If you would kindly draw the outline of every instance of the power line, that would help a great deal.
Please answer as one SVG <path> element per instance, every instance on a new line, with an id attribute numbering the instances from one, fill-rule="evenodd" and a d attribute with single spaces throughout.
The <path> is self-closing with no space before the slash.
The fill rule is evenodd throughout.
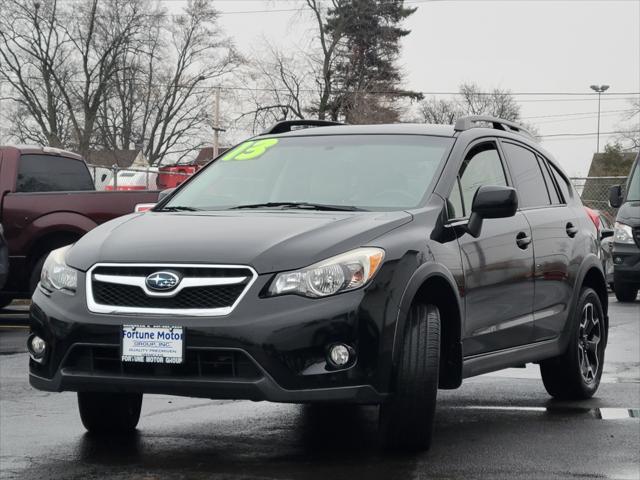
<path id="1" fill-rule="evenodd" d="M 580 132 L 578 133 L 562 133 L 558 134 L 538 135 L 539 138 L 545 138 L 566 137 L 582 137 L 595 136 L 599 133 L 595 132 Z M 609 132 L 600 132 L 600 135 L 607 135 L 624 134 L 629 132 L 627 131 L 611 131 Z"/>
<path id="2" fill-rule="evenodd" d="M 522 117 L 521 120 L 540 119 L 552 118 L 559 117 L 565 117 L 587 115 L 597 115 L 597 110 L 592 112 L 577 112 L 557 114 L 536 116 Z M 602 114 L 609 113 L 619 113 L 628 112 L 630 113 L 637 110 L 635 109 L 624 109 L 622 110 L 605 110 L 601 112 Z"/>

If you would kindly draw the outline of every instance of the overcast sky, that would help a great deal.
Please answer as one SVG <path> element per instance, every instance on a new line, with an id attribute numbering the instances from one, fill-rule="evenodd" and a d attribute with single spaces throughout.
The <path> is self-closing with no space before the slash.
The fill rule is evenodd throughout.
<path id="1" fill-rule="evenodd" d="M 428 92 L 454 92 L 461 82 L 475 82 L 485 89 L 500 87 L 516 92 L 539 92 L 584 93 L 584 96 L 518 96 L 522 106 L 522 116 L 537 127 L 542 135 L 572 133 L 595 133 L 597 125 L 597 96 L 589 93 L 591 84 L 610 84 L 610 95 L 604 95 L 602 103 L 601 132 L 616 131 L 623 120 L 624 110 L 629 109 L 628 96 L 613 94 L 640 92 L 640 0 L 567 1 L 471 0 L 449 0 L 405 2 L 419 8 L 404 25 L 413 32 L 404 40 L 401 60 L 408 88 Z M 281 46 L 297 45 L 313 31 L 310 17 L 295 12 L 302 3 L 298 0 L 215 0 L 214 5 L 222 12 L 221 25 L 243 51 L 249 51 L 262 43 L 262 37 Z M 554 154 L 571 176 L 585 175 L 597 141 L 594 135 L 586 137 L 560 137 L 543 139 L 543 146 Z M 601 149 L 612 136 L 601 135 Z M 167 2 L 172 10 L 183 2 Z"/>

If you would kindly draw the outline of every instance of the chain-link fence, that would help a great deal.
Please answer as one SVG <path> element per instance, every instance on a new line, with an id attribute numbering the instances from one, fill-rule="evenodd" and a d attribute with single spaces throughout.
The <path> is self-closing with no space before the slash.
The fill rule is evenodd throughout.
<path id="1" fill-rule="evenodd" d="M 88 164 L 88 167 L 93 178 L 96 190 L 119 191 L 146 190 L 161 190 L 176 187 L 199 169 L 199 167 L 194 165 L 179 165 L 166 167 L 128 168 L 123 168 L 115 166 L 110 167 Z"/>
<path id="2" fill-rule="evenodd" d="M 611 220 L 615 219 L 617 210 L 609 205 L 609 188 L 615 185 L 624 185 L 626 181 L 627 177 L 611 176 L 613 177 L 577 177 L 571 178 L 572 183 L 580 195 L 584 205 L 588 207 L 605 213 Z"/>
<path id="3" fill-rule="evenodd" d="M 93 177 L 96 190 L 161 190 L 177 186 L 197 171 L 200 167 L 196 165 L 177 165 L 166 167 L 131 168 L 109 167 L 87 164 Z M 582 199 L 584 205 L 607 214 L 613 220 L 617 210 L 609 205 L 609 190 L 612 185 L 625 185 L 627 177 L 616 176 L 608 177 L 574 177 L 570 179 Z"/>

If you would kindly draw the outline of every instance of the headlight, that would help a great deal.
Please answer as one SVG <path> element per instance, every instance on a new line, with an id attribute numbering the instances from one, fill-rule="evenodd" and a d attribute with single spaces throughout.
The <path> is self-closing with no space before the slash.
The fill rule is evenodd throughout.
<path id="1" fill-rule="evenodd" d="M 614 241 L 618 243 L 629 244 L 633 244 L 634 242 L 633 235 L 631 227 L 622 223 L 616 222 L 614 232 Z"/>
<path id="2" fill-rule="evenodd" d="M 357 289 L 367 284 L 379 268 L 384 258 L 384 250 L 372 247 L 367 247 L 354 250 L 328 259 L 300 270 L 278 274 L 271 285 L 269 291 L 269 295 L 296 294 L 313 298 L 329 296 L 337 293 Z"/>
<path id="3" fill-rule="evenodd" d="M 65 260 L 66 253 L 70 249 L 71 245 L 52 251 L 47 258 L 43 266 L 40 280 L 41 286 L 50 291 L 57 290 L 63 290 L 72 292 L 76 292 L 77 282 L 77 271 L 66 265 Z"/>

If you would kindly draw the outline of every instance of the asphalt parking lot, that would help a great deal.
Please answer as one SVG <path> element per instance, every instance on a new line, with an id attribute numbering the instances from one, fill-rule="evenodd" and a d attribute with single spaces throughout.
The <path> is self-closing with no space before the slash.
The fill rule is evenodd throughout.
<path id="1" fill-rule="evenodd" d="M 137 434 L 131 438 L 95 438 L 85 433 L 78 417 L 74 393 L 53 394 L 32 390 L 27 381 L 27 356 L 24 349 L 25 306 L 0 313 L 0 479 L 269 479 L 274 478 L 299 479 L 494 479 L 640 479 L 640 302 L 621 304 L 611 297 L 611 326 L 603 382 L 596 397 L 586 402 L 552 402 L 540 382 L 537 366 L 503 371 L 467 380 L 460 390 L 440 392 L 434 445 L 429 453 L 413 455 L 390 455 L 381 450 L 376 441 L 376 409 L 372 407 L 337 408 L 179 398 L 159 395 L 146 396 Z"/>

